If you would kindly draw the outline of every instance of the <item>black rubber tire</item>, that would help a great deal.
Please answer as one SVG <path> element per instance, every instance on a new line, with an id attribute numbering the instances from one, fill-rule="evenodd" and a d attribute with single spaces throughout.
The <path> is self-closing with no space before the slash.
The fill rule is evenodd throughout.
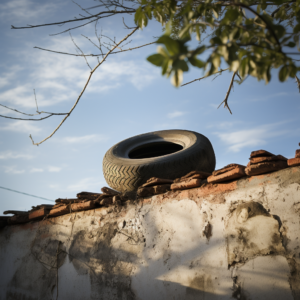
<path id="1" fill-rule="evenodd" d="M 132 137 L 122 141 L 110 148 L 106 153 L 103 160 L 103 173 L 106 181 L 111 188 L 121 192 L 129 192 L 134 191 L 151 177 L 156 177 L 168 179 L 173 179 L 181 177 L 194 170 L 209 172 L 214 171 L 216 162 L 213 148 L 208 138 L 196 132 L 184 130 L 166 130 L 147 133 Z M 149 145 L 167 144 L 168 143 L 174 145 L 183 149 L 170 154 L 155 157 L 134 159 L 128 157 L 133 153 L 133 149 L 144 147 L 145 149 Z"/>

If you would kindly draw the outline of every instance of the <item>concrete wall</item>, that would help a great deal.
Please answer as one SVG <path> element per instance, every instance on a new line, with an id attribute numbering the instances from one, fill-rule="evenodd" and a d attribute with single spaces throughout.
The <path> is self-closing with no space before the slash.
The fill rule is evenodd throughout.
<path id="1" fill-rule="evenodd" d="M 294 167 L 270 174 L 242 179 L 238 181 L 225 184 L 209 185 L 196 189 L 169 193 L 129 203 L 124 207 L 104 208 L 70 214 L 38 222 L 21 225 L 8 226 L 0 231 L 0 243 L 1 247 L 0 260 L 0 299 L 20 299 L 24 300 L 43 299 L 150 299 L 300 299 L 300 167 Z"/>

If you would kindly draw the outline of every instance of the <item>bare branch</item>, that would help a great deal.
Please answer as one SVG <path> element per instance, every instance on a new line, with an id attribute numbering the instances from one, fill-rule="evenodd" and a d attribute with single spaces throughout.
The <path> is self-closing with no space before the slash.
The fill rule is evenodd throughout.
<path id="1" fill-rule="evenodd" d="M 139 29 L 137 27 L 132 31 L 125 37 L 113 47 L 111 49 L 104 57 L 94 68 L 91 72 L 83 89 L 79 95 L 73 106 L 68 113 L 56 128 L 50 135 L 43 140 L 37 143 L 34 143 L 34 141 L 31 135 L 30 136 L 31 142 L 32 140 L 33 145 L 39 145 L 50 138 L 55 134 L 65 121 L 71 114 L 73 110 L 74 110 L 82 96 L 86 89 L 88 85 L 93 74 L 97 69 L 106 59 L 111 52 L 117 48 L 120 44 L 126 40 Z"/>
<path id="2" fill-rule="evenodd" d="M 17 120 L 30 121 L 40 121 L 48 118 L 52 116 L 52 115 L 52 114 L 45 117 L 38 119 L 28 119 L 22 118 L 12 117 L 1 115 L 0 116 L 1 117 L 11 119 Z"/>
<path id="3" fill-rule="evenodd" d="M 36 25 L 29 25 L 22 27 L 16 27 L 12 25 L 11 24 L 11 29 L 24 29 L 40 27 L 57 25 L 66 24 L 66 23 L 75 22 L 86 20 L 93 18 L 97 18 L 103 14 L 116 14 L 131 13 L 135 13 L 136 10 L 129 10 L 119 11 L 111 10 L 109 11 L 104 11 L 97 14 L 82 18 L 75 19 L 63 21 L 59 22 L 42 24 Z M 95 21 L 94 19 L 93 21 Z"/>
<path id="4" fill-rule="evenodd" d="M 194 82 L 199 81 L 206 78 L 211 76 L 214 75 L 219 74 L 229 69 L 229 68 L 225 69 L 221 69 L 221 70 L 209 75 L 206 75 L 200 78 L 196 79 L 193 80 L 182 85 L 180 86 L 182 87 L 186 85 L 190 84 Z"/>
<path id="5" fill-rule="evenodd" d="M 71 32 L 69 32 L 69 34 L 71 38 L 71 39 L 75 46 L 82 54 L 82 55 L 84 58 L 86 62 L 86 63 L 90 69 L 91 71 L 92 69 L 88 62 L 86 57 L 81 49 L 75 42 L 71 34 Z"/>
<path id="6" fill-rule="evenodd" d="M 107 53 L 99 54 L 83 54 L 85 55 L 79 54 L 69 53 L 52 50 L 39 47 L 35 47 L 33 48 L 37 49 L 54 53 L 73 56 L 79 56 L 77 57 L 84 56 L 92 56 L 90 57 L 105 56 L 106 54 Z M 122 52 L 131 51 L 140 48 L 150 45 L 154 44 L 157 42 L 153 42 L 146 44 L 132 48 L 125 49 L 120 51 L 111 52 L 110 54 L 116 54 Z"/>
<path id="7" fill-rule="evenodd" d="M 37 110 L 35 111 L 39 113 L 37 101 L 36 96 L 35 89 L 33 89 L 35 98 L 36 106 Z"/>
<path id="8" fill-rule="evenodd" d="M 24 115 L 31 116 L 35 116 L 40 114 L 41 113 L 33 114 L 28 114 L 17 110 L 6 106 L 2 104 L 0 104 L 0 106 L 4 107 L 5 108 L 16 112 Z"/>
<path id="9" fill-rule="evenodd" d="M 233 86 L 234 78 L 237 73 L 237 72 L 238 71 L 234 72 L 232 78 L 227 92 L 225 98 L 218 107 L 219 108 L 224 102 L 224 108 L 227 108 L 231 114 L 232 114 L 232 113 L 229 107 L 228 102 L 228 98 L 230 93 Z"/>
<path id="10" fill-rule="evenodd" d="M 51 115 L 65 115 L 68 113 L 58 113 L 46 112 L 42 111 L 37 113 L 38 114 L 31 114 L 25 113 L 20 111 L 6 106 L 2 104 L 0 104 L 0 106 L 4 107 L 5 108 L 16 112 L 24 115 L 30 116 L 34 116 L 39 115 L 43 113 Z M 24 120 L 40 120 L 38 119 L 21 119 Z M 9 117 L 6 118 L 10 118 L 14 119 L 15 118 Z M 4 116 L 0 115 L 2 117 L 7 117 L 5 116 Z"/>

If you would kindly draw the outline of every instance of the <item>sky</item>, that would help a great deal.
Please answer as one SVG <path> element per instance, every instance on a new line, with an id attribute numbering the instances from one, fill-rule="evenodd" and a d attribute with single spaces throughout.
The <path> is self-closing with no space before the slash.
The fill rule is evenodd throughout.
<path id="1" fill-rule="evenodd" d="M 224 99 L 232 76 L 228 71 L 215 78 L 211 77 L 180 88 L 173 87 L 168 79 L 161 76 L 160 69 L 145 61 L 148 56 L 156 52 L 156 44 L 142 48 L 109 56 L 95 73 L 75 110 L 53 137 L 39 146 L 32 145 L 29 134 L 36 143 L 48 136 L 60 123 L 62 116 L 54 116 L 43 121 L 25 121 L 0 118 L 0 186 L 52 200 L 59 198 L 74 198 L 80 191 L 100 192 L 101 187 L 107 186 L 102 171 L 102 160 L 107 150 L 120 141 L 138 134 L 165 129 L 184 129 L 199 132 L 210 139 L 216 154 L 216 170 L 230 163 L 247 164 L 251 151 L 262 149 L 289 157 L 293 157 L 300 141 L 300 94 L 293 78 L 282 84 L 278 79 L 278 70 L 273 70 L 271 82 L 267 85 L 250 77 L 241 85 L 235 84 L 229 98 L 232 115 L 224 107 L 216 108 Z M 68 112 L 75 102 L 89 75 L 90 70 L 84 58 L 57 54 L 32 48 L 36 46 L 63 52 L 76 53 L 76 47 L 68 33 L 53 35 L 67 29 L 67 25 L 25 29 L 11 29 L 11 25 L 18 26 L 31 25 L 71 19 L 83 13 L 79 7 L 71 1 L 1 0 L 0 5 L 0 29 L 1 39 L 0 52 L 0 104 L 28 113 L 36 113 L 36 105 L 33 90 L 35 89 L 39 111 Z M 33 206 L 52 202 L 16 193 L 0 188 L 0 214 L 6 210 L 29 210 Z M 88 39 L 97 44 L 95 26 L 93 24 L 72 31 L 72 37 L 77 46 L 86 54 L 99 54 L 98 50 Z M 98 33 L 119 41 L 128 33 L 120 17 L 102 19 L 97 26 Z M 153 41 L 162 34 L 160 25 L 151 21 L 146 28 L 135 33 L 123 49 L 136 47 Z M 192 69 L 184 75 L 184 83 L 203 76 L 202 71 Z M 0 114 L 13 117 L 27 117 L 0 106 Z M 83 7 L 95 6 L 95 1 L 77 1 Z M 124 20 L 128 26 L 134 26 L 131 15 Z M 88 62 L 92 68 L 97 64 L 96 58 L 89 58 Z M 104 37 L 101 42 L 109 42 Z"/>

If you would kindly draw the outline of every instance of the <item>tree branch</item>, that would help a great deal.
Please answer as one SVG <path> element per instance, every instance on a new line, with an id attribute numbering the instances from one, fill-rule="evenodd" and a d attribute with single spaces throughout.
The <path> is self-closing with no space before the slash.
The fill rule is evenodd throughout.
<path id="1" fill-rule="evenodd" d="M 209 75 L 206 75 L 200 78 L 196 79 L 193 80 L 182 85 L 180 86 L 182 87 L 186 85 L 190 84 L 196 81 L 200 81 L 200 80 L 204 79 L 213 75 L 220 74 L 224 71 L 228 70 L 229 68 L 225 69 L 221 69 L 221 70 Z"/>
<path id="2" fill-rule="evenodd" d="M 76 54 L 63 52 L 47 49 L 35 46 L 34 48 L 37 49 L 54 53 L 66 55 L 75 56 L 85 56 L 85 57 L 89 56 L 96 57 L 101 56 L 105 56 L 106 54 L 107 53 L 101 54 L 88 54 L 84 55 L 80 54 Z M 153 42 L 146 44 L 132 48 L 125 49 L 120 51 L 111 52 L 110 54 L 115 54 L 123 52 L 130 51 L 140 48 L 150 45 L 154 44 L 157 42 Z"/>
<path id="3" fill-rule="evenodd" d="M 38 146 L 39 145 L 53 136 L 58 130 L 70 115 L 77 105 L 82 96 L 86 89 L 89 83 L 92 76 L 97 69 L 106 59 L 109 54 L 114 50 L 123 42 L 127 39 L 138 30 L 139 27 L 137 27 L 132 31 L 125 37 L 113 47 L 111 49 L 104 57 L 94 68 L 91 72 L 83 89 L 79 95 L 73 106 L 70 110 L 65 117 L 51 134 L 43 140 L 37 143 L 34 143 L 34 141 L 31 135 L 29 136 L 33 144 Z"/>
<path id="4" fill-rule="evenodd" d="M 224 102 L 224 108 L 227 108 L 231 114 L 232 114 L 232 113 L 229 107 L 228 102 L 228 98 L 232 88 L 234 80 L 234 78 L 237 73 L 237 72 L 238 71 L 234 72 L 232 78 L 227 92 L 225 98 L 220 104 L 218 107 L 219 108 Z"/>
<path id="5" fill-rule="evenodd" d="M 72 22 L 76 22 L 86 20 L 93 18 L 96 18 L 103 14 L 114 14 L 131 13 L 135 13 L 136 10 L 132 10 L 118 11 L 112 10 L 110 11 L 104 11 L 97 14 L 82 18 L 75 19 L 63 21 L 59 22 L 42 24 L 36 25 L 29 25 L 21 27 L 16 27 L 12 25 L 11 24 L 11 29 L 24 29 L 40 27 L 58 25 L 60 25 Z"/>

